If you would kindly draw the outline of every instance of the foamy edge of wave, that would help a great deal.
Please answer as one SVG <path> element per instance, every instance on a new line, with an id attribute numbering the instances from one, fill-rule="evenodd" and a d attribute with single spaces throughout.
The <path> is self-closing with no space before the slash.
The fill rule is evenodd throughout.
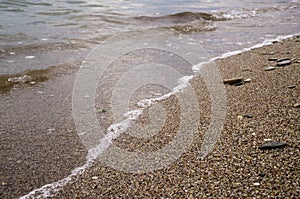
<path id="1" fill-rule="evenodd" d="M 100 144 L 93 148 L 88 151 L 87 159 L 85 164 L 76 168 L 72 171 L 70 175 L 58 181 L 51 183 L 45 185 L 39 188 L 32 191 L 25 195 L 20 197 L 20 199 L 37 198 L 45 198 L 51 196 L 60 190 L 69 183 L 73 181 L 72 178 L 84 173 L 86 170 L 92 166 L 96 158 L 101 154 L 112 144 L 113 140 L 126 131 L 131 126 L 132 122 L 136 121 L 143 112 L 144 109 L 152 106 L 156 103 L 163 100 L 167 99 L 171 96 L 181 91 L 189 85 L 190 80 L 197 76 L 203 66 L 219 59 L 227 58 L 236 55 L 259 48 L 270 45 L 277 41 L 278 42 L 291 38 L 295 37 L 300 35 L 300 31 L 299 33 L 287 35 L 282 35 L 278 36 L 274 39 L 268 39 L 251 47 L 240 50 L 228 52 L 216 57 L 212 58 L 206 62 L 202 62 L 198 64 L 193 66 L 192 69 L 195 74 L 190 76 L 185 76 L 179 79 L 178 80 L 178 86 L 174 87 L 171 92 L 159 97 L 155 98 L 144 99 L 136 103 L 140 109 L 132 110 L 124 114 L 126 119 L 118 123 L 114 123 L 107 128 L 105 137 L 100 140 Z"/>

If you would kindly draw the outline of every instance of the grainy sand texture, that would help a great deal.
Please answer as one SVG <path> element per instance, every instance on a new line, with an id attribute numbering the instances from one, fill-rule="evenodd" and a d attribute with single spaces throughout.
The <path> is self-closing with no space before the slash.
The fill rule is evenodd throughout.
<path id="1" fill-rule="evenodd" d="M 241 78 L 239 85 L 224 85 L 226 90 L 226 115 L 224 127 L 212 151 L 206 156 L 201 159 L 199 153 L 212 116 L 210 95 L 204 80 L 200 75 L 192 80 L 191 84 L 197 97 L 200 113 L 200 119 L 198 128 L 194 129 L 195 135 L 192 145 L 182 156 L 171 164 L 161 169 L 139 174 L 133 174 L 111 168 L 98 161 L 84 173 L 79 175 L 51 197 L 56 198 L 298 198 L 300 194 L 300 111 L 299 107 L 300 99 L 300 37 L 295 37 L 271 45 L 214 61 L 223 79 Z M 1 136 L 0 140 L 1 152 L 1 198 L 12 198 L 24 195 L 37 188 L 65 177 L 77 166 L 84 164 L 86 151 L 76 133 L 71 114 L 71 91 L 74 76 L 68 74 L 56 76 L 35 86 L 14 91 L 1 97 Z M 129 151 L 152 151 L 162 148 L 175 138 L 179 123 L 180 102 L 173 96 L 159 103 L 167 110 L 167 118 L 165 124 L 158 134 L 148 139 L 133 138 L 125 134 L 117 138 L 113 144 Z M 260 145 L 272 142 L 280 142 L 288 144 L 275 149 L 259 149 Z M 289 61 L 280 66 L 278 60 L 284 58 Z M 147 122 L 147 116 L 142 116 L 140 123 Z M 14 114 L 17 109 L 20 114 Z M 35 133 L 40 132 L 40 137 Z"/>

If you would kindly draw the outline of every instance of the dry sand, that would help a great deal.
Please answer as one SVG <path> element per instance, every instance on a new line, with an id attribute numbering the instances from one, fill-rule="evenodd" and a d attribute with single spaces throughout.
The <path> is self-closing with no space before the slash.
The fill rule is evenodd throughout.
<path id="1" fill-rule="evenodd" d="M 211 198 L 297 198 L 300 194 L 300 138 L 299 109 L 293 106 L 299 102 L 300 74 L 300 38 L 296 37 L 265 47 L 220 60 L 215 61 L 223 79 L 238 77 L 251 78 L 251 82 L 238 86 L 226 85 L 227 112 L 225 125 L 220 137 L 213 151 L 203 159 L 199 159 L 199 153 L 204 135 L 207 129 L 211 116 L 209 95 L 201 76 L 194 79 L 192 85 L 197 95 L 201 113 L 201 118 L 195 139 L 190 150 L 183 154 L 178 160 L 162 169 L 142 174 L 132 174 L 115 170 L 97 163 L 73 182 L 68 184 L 52 198 Z M 71 169 L 84 163 L 86 152 L 77 137 L 70 113 L 69 103 L 73 78 L 63 75 L 42 83 L 36 87 L 14 91 L 8 96 L 1 97 L 2 112 L 1 133 L 1 198 L 9 198 L 19 196 L 27 193 L 34 189 L 67 176 Z M 174 138 L 178 125 L 178 114 L 180 110 L 178 101 L 174 96 L 160 103 L 168 110 L 168 118 L 164 127 L 159 134 L 150 139 L 145 140 L 135 139 L 123 135 L 114 142 L 119 146 L 132 150 L 150 151 L 160 148 Z M 286 58 L 294 59 L 290 65 L 283 67 L 277 67 L 271 71 L 265 71 L 266 67 L 277 64 L 268 58 Z M 259 145 L 271 141 L 283 141 L 289 145 L 281 149 L 259 150 Z M 54 125 L 55 133 L 36 136 L 34 132 L 45 132 Z M 31 95 L 44 88 L 44 97 L 32 98 Z M 19 108 L 23 110 L 21 115 L 10 112 Z M 48 99 L 50 94 L 56 96 L 55 100 Z M 41 112 L 48 113 L 46 121 Z M 66 89 L 57 91 L 53 94 L 57 87 Z M 29 104 L 27 108 L 22 108 L 25 104 Z M 35 113 L 29 114 L 26 109 Z M 54 113 L 53 107 L 58 107 Z M 18 125 L 21 120 L 23 125 Z"/>

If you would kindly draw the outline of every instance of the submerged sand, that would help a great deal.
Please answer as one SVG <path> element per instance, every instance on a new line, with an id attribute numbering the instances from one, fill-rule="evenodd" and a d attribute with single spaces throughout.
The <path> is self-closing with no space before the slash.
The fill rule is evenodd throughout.
<path id="1" fill-rule="evenodd" d="M 295 104 L 300 102 L 299 96 L 300 80 L 300 37 L 290 39 L 224 59 L 214 61 L 223 79 L 235 78 L 240 77 L 244 79 L 250 78 L 251 82 L 238 86 L 225 85 L 227 106 L 225 124 L 213 151 L 203 158 L 199 160 L 199 153 L 203 139 L 211 118 L 211 102 L 207 88 L 203 79 L 199 76 L 192 81 L 192 86 L 197 96 L 200 112 L 199 129 L 194 129 L 197 133 L 191 148 L 176 161 L 165 168 L 142 174 L 132 174 L 116 170 L 97 163 L 58 192 L 54 194 L 52 198 L 212 198 L 297 198 L 300 194 L 300 159 L 300 128 L 299 119 L 300 113 Z M 32 87 L 16 90 L 1 97 L 1 182 L 1 198 L 7 198 L 18 197 L 44 185 L 61 179 L 68 175 L 71 170 L 85 162 L 86 151 L 77 135 L 71 115 L 71 94 L 74 74 L 64 74 Z M 155 150 L 169 143 L 177 133 L 180 108 L 178 101 L 174 96 L 161 102 L 167 111 L 168 118 L 164 127 L 159 134 L 150 139 L 144 140 L 131 138 L 127 135 L 123 135 L 114 142 L 119 146 L 132 151 L 136 150 L 147 151 Z M 276 61 L 269 61 L 270 58 L 287 58 L 292 60 L 291 64 L 284 67 L 276 67 L 275 70 L 266 71 L 265 68 L 276 65 Z M 286 142 L 287 146 L 279 149 L 263 150 L 257 148 L 262 144 L 274 141 Z"/>

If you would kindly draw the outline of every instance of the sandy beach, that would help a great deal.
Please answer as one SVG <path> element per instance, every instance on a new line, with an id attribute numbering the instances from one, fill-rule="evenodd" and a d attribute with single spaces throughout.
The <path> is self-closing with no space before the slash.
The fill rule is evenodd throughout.
<path id="1" fill-rule="evenodd" d="M 59 191 L 53 194 L 52 198 L 297 198 L 300 194 L 300 125 L 299 121 L 300 117 L 299 107 L 300 99 L 300 36 L 280 42 L 275 42 L 271 45 L 214 61 L 223 79 L 242 78 L 242 85 L 225 85 L 227 106 L 225 125 L 213 151 L 203 158 L 199 159 L 199 153 L 211 116 L 209 93 L 201 76 L 194 78 L 191 83 L 196 95 L 201 112 L 199 126 L 191 148 L 172 164 L 162 169 L 142 174 L 132 174 L 115 170 L 105 166 L 98 162 L 82 174 L 77 176 Z M 1 119 L 0 132 L 0 168 L 0 198 L 14 198 L 22 196 L 46 184 L 54 182 L 64 178 L 75 168 L 85 163 L 87 152 L 77 134 L 72 115 L 72 89 L 78 66 L 58 70 L 44 80 L 34 85 L 17 85 L 8 92 L 2 93 L 0 99 L 0 115 Z M 173 96 L 159 103 L 168 110 L 166 123 L 159 133 L 150 139 L 144 140 L 131 138 L 127 135 L 122 135 L 113 142 L 115 144 L 128 150 L 150 151 L 160 148 L 174 138 L 178 125 L 178 115 L 180 109 L 178 100 Z M 275 149 L 259 149 L 261 145 L 270 142 L 285 142 L 286 146 Z M 278 60 L 284 58 L 291 62 L 278 66 Z"/>

